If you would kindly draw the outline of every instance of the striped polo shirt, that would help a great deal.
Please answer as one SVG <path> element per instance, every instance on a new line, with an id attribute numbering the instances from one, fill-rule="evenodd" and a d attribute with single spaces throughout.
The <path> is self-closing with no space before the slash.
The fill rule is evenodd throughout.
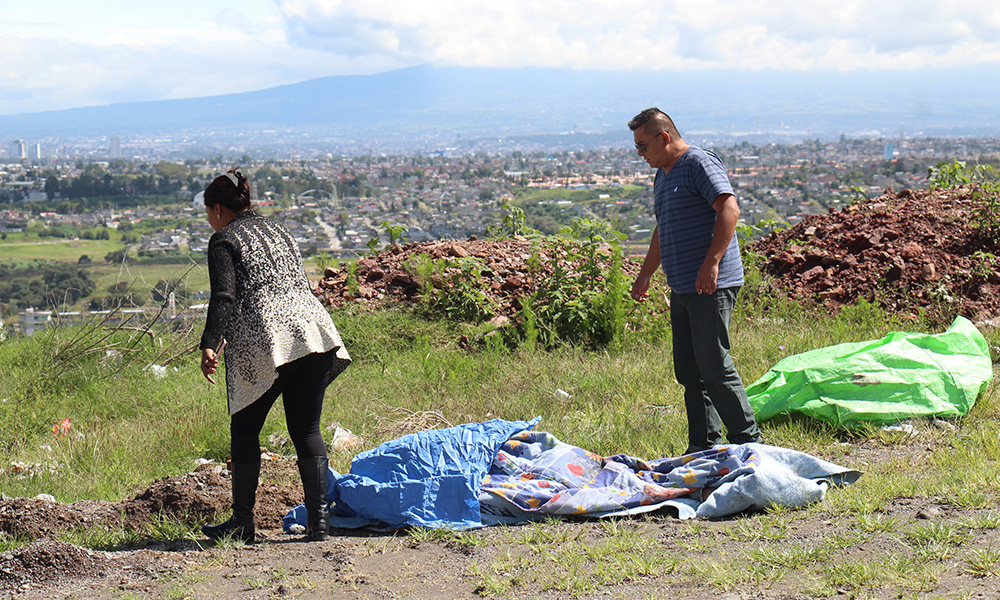
<path id="1" fill-rule="evenodd" d="M 716 153 L 691 145 L 668 172 L 658 169 L 654 183 L 654 210 L 658 226 L 661 263 L 671 290 L 680 293 L 694 293 L 698 271 L 704 262 L 711 244 L 717 214 L 711 204 L 721 194 L 734 194 L 723 163 Z M 718 289 L 743 285 L 743 268 L 737 239 L 734 235 L 719 265 Z"/>

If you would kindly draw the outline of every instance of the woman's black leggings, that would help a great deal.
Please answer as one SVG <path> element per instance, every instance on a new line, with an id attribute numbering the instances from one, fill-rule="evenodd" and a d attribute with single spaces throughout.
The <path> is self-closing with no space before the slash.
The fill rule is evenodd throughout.
<path id="1" fill-rule="evenodd" d="M 326 447 L 320 429 L 320 421 L 325 390 L 328 385 L 335 355 L 335 350 L 325 353 L 313 353 L 277 368 L 278 378 L 267 392 L 247 407 L 231 416 L 231 460 L 236 463 L 260 462 L 260 448 L 259 435 L 268 414 L 278 396 L 282 396 L 288 431 L 299 459 L 327 456 Z"/>

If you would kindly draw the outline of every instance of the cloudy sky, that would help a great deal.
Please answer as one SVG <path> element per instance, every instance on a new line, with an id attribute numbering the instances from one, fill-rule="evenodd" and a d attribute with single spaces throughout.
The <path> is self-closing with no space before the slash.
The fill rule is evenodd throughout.
<path id="1" fill-rule="evenodd" d="M 191 0 L 0 0 L 0 115 L 132 101 L 203 96 L 253 90 L 330 75 L 370 74 L 413 65 L 514 67 L 541 66 L 580 69 L 662 71 L 716 69 L 767 70 L 897 70 L 981 65 L 992 69 L 1000 65 L 1000 3 L 992 0 L 665 0 L 654 2 L 626 2 L 616 0 Z"/>

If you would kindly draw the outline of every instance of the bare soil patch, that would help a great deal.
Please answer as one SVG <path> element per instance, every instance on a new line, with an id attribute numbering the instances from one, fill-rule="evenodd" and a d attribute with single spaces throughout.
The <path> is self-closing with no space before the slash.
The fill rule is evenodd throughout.
<path id="1" fill-rule="evenodd" d="M 979 322 L 1000 316 L 1000 257 L 1000 246 L 982 240 L 973 224 L 976 199 L 972 187 L 933 190 L 886 190 L 884 196 L 857 202 L 826 214 L 810 215 L 788 230 L 775 232 L 749 245 L 749 249 L 763 256 L 762 270 L 773 277 L 780 291 L 788 297 L 834 310 L 862 299 L 876 303 L 892 313 L 914 317 L 929 310 L 962 315 Z M 439 241 L 400 245 L 360 259 L 353 277 L 346 266 L 327 269 L 314 292 L 331 306 L 356 305 L 374 308 L 420 301 L 423 282 L 413 259 L 423 256 L 433 260 L 475 258 L 483 264 L 480 281 L 474 283 L 500 308 L 499 315 L 515 321 L 520 309 L 519 299 L 533 294 L 539 281 L 552 274 L 553 249 L 522 238 L 494 240 L 473 238 L 465 241 Z M 457 264 L 431 277 L 434 289 L 444 290 L 468 282 Z M 639 263 L 628 261 L 622 266 L 630 278 L 638 273 Z M 569 270 L 579 267 L 567 261 L 560 266 Z"/>
<path id="2" fill-rule="evenodd" d="M 852 204 L 828 214 L 808 216 L 792 228 L 772 234 L 752 244 L 750 249 L 764 256 L 763 270 L 775 278 L 781 290 L 793 299 L 823 305 L 834 310 L 862 299 L 878 304 L 893 313 L 915 317 L 923 311 L 960 314 L 974 321 L 988 320 L 1000 316 L 1000 261 L 990 257 L 1000 255 L 1000 247 L 982 240 L 973 225 L 975 202 L 972 188 L 913 191 L 906 189 L 896 192 L 890 189 L 881 197 Z"/>
<path id="3" fill-rule="evenodd" d="M 494 240 L 474 237 L 464 241 L 436 241 L 394 245 L 386 251 L 359 259 L 353 277 L 347 266 L 327 269 L 313 292 L 331 306 L 358 305 L 375 309 L 386 306 L 418 303 L 423 300 L 422 289 L 428 277 L 433 289 L 446 291 L 459 285 L 472 286 L 482 290 L 497 309 L 498 316 L 514 322 L 521 309 L 520 299 L 531 296 L 537 289 L 538 282 L 552 275 L 555 261 L 568 271 L 580 269 L 579 261 L 545 244 L 535 244 L 523 237 Z M 417 264 L 420 259 L 448 262 L 451 266 L 429 275 L 420 273 Z M 469 281 L 469 271 L 462 271 L 460 260 L 472 258 L 480 262 L 479 281 Z M 622 268 L 633 277 L 638 274 L 640 265 L 626 261 Z M 603 245 L 598 256 L 603 258 L 604 265 L 610 263 L 611 246 Z"/>
<path id="4" fill-rule="evenodd" d="M 89 550 L 53 539 L 64 529 L 102 523 L 131 526 L 141 531 L 161 512 L 178 515 L 197 525 L 229 507 L 229 473 L 210 463 L 189 474 L 161 479 L 135 497 L 117 504 L 87 501 L 65 503 L 20 498 L 0 500 L 0 529 L 36 540 L 0 556 L 0 598 L 33 600 L 63 598 L 110 600 L 124 597 L 325 598 L 478 598 L 487 593 L 478 574 L 510 556 L 545 562 L 547 551 L 559 548 L 561 539 L 584 545 L 599 545 L 613 537 L 599 522 L 568 520 L 548 525 L 552 542 L 541 547 L 521 542 L 522 534 L 498 526 L 469 533 L 466 540 L 420 537 L 401 532 L 389 533 L 340 530 L 327 542 L 310 543 L 280 530 L 281 519 L 302 497 L 294 458 L 277 457 L 264 462 L 256 519 L 261 532 L 258 544 L 216 547 L 199 535 L 168 542 L 149 542 L 116 551 Z M 668 571 L 599 586 L 583 593 L 573 593 L 538 582 L 522 582 L 511 597 L 552 599 L 573 597 L 639 599 L 665 596 L 697 598 L 788 599 L 801 597 L 796 582 L 779 580 L 760 588 L 742 585 L 728 591 L 706 581 L 680 580 Z M 736 561 L 740 552 L 762 542 L 732 533 L 741 519 L 750 525 L 741 531 L 767 530 L 762 515 L 743 515 L 730 520 L 699 522 L 697 526 L 665 516 L 627 520 L 628 524 L 685 562 L 719 558 L 720 553 Z M 889 448 L 877 440 L 842 445 L 837 456 L 824 457 L 861 470 L 885 460 L 927 461 L 931 453 L 942 449 L 943 438 L 930 430 Z M 792 511 L 783 542 L 789 548 L 816 547 L 831 535 L 857 535 L 857 519 L 823 511 Z M 987 515 L 990 510 L 960 508 L 944 499 L 898 498 L 885 507 L 884 514 L 899 521 L 899 529 L 920 521 L 952 524 Z M 1000 598 L 1000 579 L 966 574 L 956 562 L 915 598 L 953 597 Z M 879 564 L 886 556 L 901 553 L 901 534 L 886 533 L 866 534 L 844 551 L 838 561 Z M 970 548 L 1000 547 L 1000 530 L 978 530 L 967 543 Z M 895 591 L 861 593 L 849 585 L 824 597 L 897 597 Z"/>

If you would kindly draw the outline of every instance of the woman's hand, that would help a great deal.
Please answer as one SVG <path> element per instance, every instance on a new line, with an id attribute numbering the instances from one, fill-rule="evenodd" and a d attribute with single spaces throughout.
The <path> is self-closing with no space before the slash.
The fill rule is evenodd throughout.
<path id="1" fill-rule="evenodd" d="M 202 351 L 201 368 L 204 376 L 210 383 L 214 384 L 215 381 L 212 376 L 217 370 L 219 357 L 226 345 L 226 340 L 223 340 L 218 352 L 217 354 L 212 348 L 204 348 Z"/>

